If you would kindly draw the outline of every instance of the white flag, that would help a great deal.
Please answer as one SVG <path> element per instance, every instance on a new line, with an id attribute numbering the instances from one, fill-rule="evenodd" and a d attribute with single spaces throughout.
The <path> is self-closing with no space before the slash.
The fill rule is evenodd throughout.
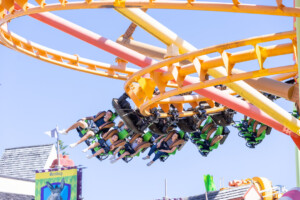
<path id="1" fill-rule="evenodd" d="M 58 131 L 58 127 L 56 127 L 56 128 L 50 131 L 45 132 L 45 134 L 51 137 L 52 139 L 53 137 L 57 138 Z"/>

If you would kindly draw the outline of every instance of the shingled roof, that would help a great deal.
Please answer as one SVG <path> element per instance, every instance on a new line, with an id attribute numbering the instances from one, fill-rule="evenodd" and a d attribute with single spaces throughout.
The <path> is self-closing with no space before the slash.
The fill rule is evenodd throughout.
<path id="1" fill-rule="evenodd" d="M 22 147 L 5 149 L 4 153 L 1 158 L 0 163 L 0 174 L 4 176 L 34 180 L 35 178 L 35 174 L 34 170 L 40 169 L 44 169 L 44 168 L 54 144 L 47 144 L 45 145 L 41 145 Z"/>
<path id="2" fill-rule="evenodd" d="M 250 188 L 253 185 L 251 184 L 248 185 L 236 187 L 233 187 L 223 190 L 209 192 L 207 193 L 208 199 L 209 200 L 237 200 L 242 199 L 242 198 Z M 170 200 L 206 200 L 205 194 L 201 194 L 203 195 L 199 195 L 181 198 L 167 198 Z M 158 200 L 160 200 L 159 198 Z"/>
<path id="3" fill-rule="evenodd" d="M 24 195 L 18 194 L 6 193 L 0 192 L 0 200 L 34 200 L 35 197 L 30 195 Z"/>
<path id="4" fill-rule="evenodd" d="M 249 189 L 252 185 L 251 184 L 247 185 L 238 187 L 233 187 L 229 189 L 218 191 L 208 192 L 208 200 L 224 200 L 233 199 L 237 199 L 244 196 L 245 194 Z M 206 200 L 205 198 L 205 194 L 202 194 L 202 195 L 188 197 L 183 199 L 190 200 Z"/>

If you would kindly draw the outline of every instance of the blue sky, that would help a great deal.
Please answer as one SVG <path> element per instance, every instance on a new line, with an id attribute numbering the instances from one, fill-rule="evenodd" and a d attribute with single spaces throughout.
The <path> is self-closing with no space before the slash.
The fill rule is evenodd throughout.
<path id="1" fill-rule="evenodd" d="M 127 164 L 121 161 L 111 165 L 108 160 L 101 162 L 96 159 L 87 160 L 81 150 L 85 148 L 85 143 L 74 149 L 66 149 L 76 164 L 87 166 L 83 178 L 83 192 L 85 199 L 153 199 L 162 197 L 164 193 L 164 178 L 168 179 L 168 197 L 182 197 L 204 193 L 203 174 L 212 174 L 218 188 L 220 180 L 224 179 L 225 186 L 229 180 L 262 176 L 271 180 L 274 185 L 285 185 L 288 189 L 296 186 L 295 169 L 295 147 L 291 139 L 285 135 L 273 130 L 269 136 L 255 149 L 250 149 L 245 146 L 245 141 L 237 136 L 237 130 L 230 128 L 231 132 L 225 144 L 214 151 L 206 158 L 202 157 L 191 142 L 187 143 L 183 149 L 163 163 L 157 162 L 150 167 L 139 157 Z M 80 118 L 92 115 L 102 110 L 111 109 L 111 99 L 120 96 L 123 92 L 123 81 L 114 80 L 70 70 L 36 60 L 0 45 L 1 60 L 0 75 L 0 108 L 1 112 L 0 117 L 1 124 L 0 131 L 0 155 L 5 148 L 50 143 L 55 142 L 43 133 L 57 125 L 61 128 L 66 128 Z M 204 48 L 209 46 L 260 35 L 292 30 L 292 18 L 271 16 L 198 11 L 150 10 L 146 12 L 198 48 Z M 28 17 L 24 17 L 13 20 L 8 27 L 14 32 L 37 43 L 65 52 L 107 63 L 113 64 L 116 57 L 99 49 Z M 53 12 L 55 14 L 80 25 L 114 41 L 124 33 L 131 22 L 112 9 L 95 9 L 93 10 L 84 10 Z M 136 40 L 166 48 L 163 44 L 138 27 L 132 38 Z M 280 66 L 293 64 L 292 56 L 288 55 L 266 60 L 267 66 Z M 69 144 L 79 139 L 77 134 L 74 130 L 66 136 L 61 137 L 65 143 Z M 238 65 L 242 69 L 251 69 L 258 66 L 257 61 L 252 61 Z M 292 111 L 292 104 L 281 99 L 276 102 L 287 110 Z M 270 5 L 275 5 L 275 0 L 264 2 Z M 234 119 L 239 121 L 242 117 L 239 113 Z M 248 3 L 258 3 L 262 1 L 242 1 Z M 287 6 L 291 5 L 292 1 L 283 1 Z"/>

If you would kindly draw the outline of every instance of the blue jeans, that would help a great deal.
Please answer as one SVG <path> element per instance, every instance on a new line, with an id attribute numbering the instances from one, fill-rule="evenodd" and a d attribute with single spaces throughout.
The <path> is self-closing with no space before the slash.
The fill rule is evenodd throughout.
<path id="1" fill-rule="evenodd" d="M 155 155 L 155 156 L 152 161 L 154 162 L 155 161 L 160 158 L 160 157 L 164 155 L 168 155 L 169 154 L 164 152 L 158 151 Z"/>
<path id="2" fill-rule="evenodd" d="M 157 144 L 156 144 L 152 146 L 148 154 L 148 156 L 151 156 L 157 149 Z"/>
<path id="3" fill-rule="evenodd" d="M 155 156 L 152 161 L 156 161 L 158 159 L 162 156 L 164 155 L 168 155 L 169 154 L 164 152 L 158 151 L 155 155 Z M 157 144 L 156 144 L 152 146 L 148 154 L 148 156 L 151 156 L 157 149 Z"/>

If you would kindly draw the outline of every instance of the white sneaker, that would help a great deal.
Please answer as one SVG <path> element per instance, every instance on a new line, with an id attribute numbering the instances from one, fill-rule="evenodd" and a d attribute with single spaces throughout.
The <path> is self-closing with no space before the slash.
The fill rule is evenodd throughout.
<path id="1" fill-rule="evenodd" d="M 90 149 L 87 148 L 85 149 L 83 149 L 82 152 L 85 153 Z"/>
<path id="2" fill-rule="evenodd" d="M 144 157 L 141 159 L 146 160 L 151 158 L 148 156 Z"/>
<path id="3" fill-rule="evenodd" d="M 68 133 L 67 134 L 66 129 L 64 129 L 57 132 L 63 135 L 67 135 Z"/>
<path id="4" fill-rule="evenodd" d="M 73 148 L 77 146 L 79 144 L 75 143 L 72 143 L 74 144 L 70 144 L 69 147 Z"/>
<path id="5" fill-rule="evenodd" d="M 88 155 L 86 156 L 88 160 L 89 159 L 90 159 L 94 156 L 92 155 Z"/>
<path id="6" fill-rule="evenodd" d="M 148 164 L 147 162 L 147 166 L 151 166 L 153 163 L 151 160 Z"/>

